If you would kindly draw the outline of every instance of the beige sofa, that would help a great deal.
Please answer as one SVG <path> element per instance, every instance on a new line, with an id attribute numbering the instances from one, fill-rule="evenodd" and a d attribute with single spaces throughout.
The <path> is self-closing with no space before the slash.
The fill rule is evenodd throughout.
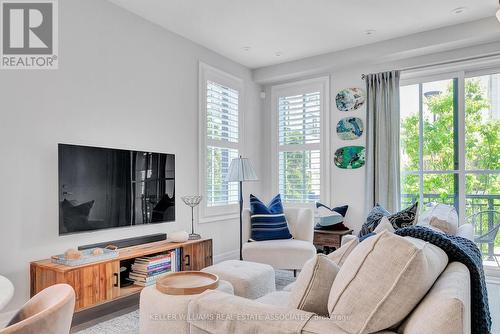
<path id="1" fill-rule="evenodd" d="M 291 292 L 280 291 L 274 292 L 257 300 L 251 300 L 210 290 L 189 305 L 189 314 L 209 315 L 216 317 L 222 314 L 227 318 L 223 321 L 196 321 L 194 316 L 190 322 L 191 334 L 204 333 L 272 333 L 333 334 L 351 334 L 338 327 L 331 319 L 318 317 L 313 314 L 304 311 L 292 310 L 286 306 Z M 380 334 L 398 333 L 407 334 L 470 334 L 470 279 L 468 269 L 462 264 L 454 262 L 449 264 L 431 289 L 417 307 L 404 322 L 396 329 L 376 332 Z M 228 315 L 232 315 L 236 321 L 232 321 Z"/>
<path id="2" fill-rule="evenodd" d="M 251 300 L 214 291 L 205 292 L 189 304 L 191 334 L 204 333 L 279 333 L 286 334 L 299 333 L 308 334 L 317 333 L 346 334 L 384 333 L 421 334 L 437 333 L 442 334 L 469 334 L 471 328 L 470 275 L 468 270 L 463 264 L 456 262 L 448 263 L 448 258 L 441 249 L 417 239 L 411 238 L 403 238 L 384 232 L 359 244 L 347 257 L 336 277 L 329 291 L 328 307 L 329 317 L 320 317 L 313 313 L 290 307 L 290 301 L 295 291 L 277 291 L 255 300 Z M 374 276 L 384 278 L 379 280 L 370 280 L 370 275 L 377 271 Z"/>

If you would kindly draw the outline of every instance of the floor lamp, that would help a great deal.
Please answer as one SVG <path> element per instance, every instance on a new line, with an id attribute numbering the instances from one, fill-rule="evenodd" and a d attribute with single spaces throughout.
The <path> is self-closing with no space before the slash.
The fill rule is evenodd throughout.
<path id="1" fill-rule="evenodd" d="M 243 198 L 243 191 L 242 187 L 244 182 L 251 181 L 257 181 L 258 179 L 256 174 L 249 160 L 240 156 L 239 158 L 234 158 L 231 162 L 227 179 L 228 182 L 239 182 L 239 198 L 240 220 L 240 260 L 242 260 L 242 220 Z"/>

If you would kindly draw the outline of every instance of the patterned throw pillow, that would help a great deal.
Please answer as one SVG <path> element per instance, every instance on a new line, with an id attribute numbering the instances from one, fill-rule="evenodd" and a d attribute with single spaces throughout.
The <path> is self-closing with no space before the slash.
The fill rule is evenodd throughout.
<path id="1" fill-rule="evenodd" d="M 348 205 L 331 208 L 321 203 L 317 202 L 316 206 L 318 214 L 317 221 L 315 228 L 317 230 L 325 230 L 342 231 L 349 230 L 349 228 L 345 226 L 343 222 L 348 209 Z M 320 210 L 325 213 L 330 212 L 332 213 L 332 215 L 320 214 Z"/>
<path id="2" fill-rule="evenodd" d="M 389 221 L 392 225 L 395 230 L 405 227 L 413 225 L 416 223 L 417 212 L 418 208 L 418 201 L 411 206 L 403 210 L 393 214 L 390 214 L 387 210 L 377 203 L 371 211 L 368 216 L 365 223 L 363 225 L 359 234 L 359 238 L 374 231 L 384 216 L 388 218 Z"/>
<path id="3" fill-rule="evenodd" d="M 251 193 L 250 198 L 251 220 L 251 241 L 258 241 L 282 239 L 292 239 L 284 212 L 280 196 L 279 194 L 274 197 L 267 206 L 263 202 L 253 195 Z"/>

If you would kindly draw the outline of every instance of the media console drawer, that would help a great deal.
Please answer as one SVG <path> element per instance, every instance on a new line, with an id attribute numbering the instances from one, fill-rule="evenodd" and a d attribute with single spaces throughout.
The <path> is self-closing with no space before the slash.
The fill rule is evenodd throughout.
<path id="1" fill-rule="evenodd" d="M 133 259 L 139 257 L 163 252 L 179 248 L 181 249 L 181 270 L 200 270 L 213 264 L 212 239 L 202 239 L 178 243 L 163 241 L 120 249 L 118 257 L 111 259 L 73 267 L 52 263 L 50 259 L 43 260 L 30 263 L 30 291 L 31 297 L 45 288 L 54 284 L 65 283 L 70 285 L 74 288 L 76 296 L 75 311 L 79 311 L 137 293 L 142 290 L 142 286 L 134 285 L 120 288 L 120 261 Z"/>

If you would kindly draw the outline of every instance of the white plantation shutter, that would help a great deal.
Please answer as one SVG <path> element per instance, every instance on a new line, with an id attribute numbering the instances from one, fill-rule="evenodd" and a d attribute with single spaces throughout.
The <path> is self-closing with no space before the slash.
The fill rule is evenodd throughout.
<path id="1" fill-rule="evenodd" d="M 279 97 L 279 145 L 320 143 L 320 91 L 307 94 L 283 97 Z"/>
<path id="2" fill-rule="evenodd" d="M 237 143 L 239 134 L 238 128 L 239 124 L 238 119 L 238 91 L 211 81 L 207 81 L 207 135 L 209 139 L 223 141 L 228 141 Z"/>
<path id="3" fill-rule="evenodd" d="M 206 85 L 206 176 L 205 180 L 206 198 L 206 206 L 219 206 L 237 203 L 238 199 L 238 183 L 227 183 L 226 178 L 228 173 L 231 160 L 238 157 L 239 131 L 239 91 L 213 81 L 207 80 Z"/>
<path id="4" fill-rule="evenodd" d="M 278 139 L 279 189 L 284 201 L 302 203 L 320 201 L 321 167 L 321 91 L 314 91 L 302 94 L 278 97 Z"/>

